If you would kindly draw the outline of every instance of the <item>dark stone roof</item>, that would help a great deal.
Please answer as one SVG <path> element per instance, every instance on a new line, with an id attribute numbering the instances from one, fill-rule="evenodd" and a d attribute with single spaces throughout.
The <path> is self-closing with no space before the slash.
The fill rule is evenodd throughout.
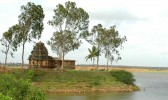
<path id="1" fill-rule="evenodd" d="M 53 57 L 48 55 L 48 51 L 44 44 L 45 43 L 39 42 L 37 43 L 36 43 L 35 47 L 34 45 L 32 52 L 31 50 L 31 54 L 28 59 L 29 60 L 58 60 L 56 61 L 62 60 L 57 57 Z M 75 62 L 75 60 L 64 59 L 64 61 L 70 61 Z"/>
<path id="2" fill-rule="evenodd" d="M 48 60 L 53 58 L 49 56 L 48 57 L 48 52 L 44 44 L 45 43 L 39 42 L 37 43 L 36 43 L 35 47 L 34 45 L 32 52 L 31 50 L 31 54 L 28 59 L 31 60 Z"/>

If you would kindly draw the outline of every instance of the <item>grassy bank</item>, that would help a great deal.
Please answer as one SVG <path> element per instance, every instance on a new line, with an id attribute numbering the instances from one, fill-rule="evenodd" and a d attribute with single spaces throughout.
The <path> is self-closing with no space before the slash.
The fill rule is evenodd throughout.
<path id="1" fill-rule="evenodd" d="M 115 72 L 103 71 L 95 71 L 71 70 L 67 70 L 63 72 L 62 72 L 58 70 L 45 69 L 27 70 L 22 70 L 18 69 L 16 70 L 10 70 L 3 72 L 1 72 L 1 74 L 6 73 L 13 74 L 17 77 L 27 78 L 31 79 L 33 88 L 34 87 L 37 87 L 43 90 L 47 93 L 75 93 L 94 92 L 108 92 L 115 91 L 120 92 L 129 91 L 133 91 L 138 89 L 139 88 L 132 83 L 130 83 L 128 84 L 121 80 L 116 79 L 121 77 L 114 77 L 116 76 L 111 74 Z M 123 75 L 122 78 L 124 79 L 126 78 L 127 79 L 129 77 L 123 77 L 127 75 Z M 120 75 L 122 74 L 119 74 L 124 72 L 122 72 L 116 73 Z"/>

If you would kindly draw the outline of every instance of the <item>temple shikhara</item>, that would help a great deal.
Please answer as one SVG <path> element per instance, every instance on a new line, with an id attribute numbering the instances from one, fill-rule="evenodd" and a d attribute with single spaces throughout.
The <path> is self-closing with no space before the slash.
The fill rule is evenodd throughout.
<path id="1" fill-rule="evenodd" d="M 36 44 L 31 52 L 31 54 L 28 59 L 29 61 L 29 67 L 32 68 L 60 68 L 62 64 L 62 60 L 57 58 L 58 57 L 53 57 L 48 55 L 48 51 L 44 44 L 45 43 L 40 42 L 36 43 Z M 75 60 L 66 60 L 65 58 L 64 63 L 64 68 L 69 69 L 74 69 L 75 67 Z"/>

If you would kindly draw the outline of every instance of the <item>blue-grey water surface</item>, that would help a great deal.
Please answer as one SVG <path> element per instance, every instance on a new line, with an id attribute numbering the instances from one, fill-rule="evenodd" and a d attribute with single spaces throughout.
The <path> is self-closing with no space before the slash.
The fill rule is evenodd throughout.
<path id="1" fill-rule="evenodd" d="M 135 77 L 136 81 L 136 83 L 141 89 L 140 91 L 132 92 L 127 92 L 121 93 L 122 92 L 100 93 L 80 94 L 66 94 L 52 95 L 48 95 L 47 98 L 49 100 L 168 100 L 168 72 L 135 72 L 137 73 L 133 73 Z"/>

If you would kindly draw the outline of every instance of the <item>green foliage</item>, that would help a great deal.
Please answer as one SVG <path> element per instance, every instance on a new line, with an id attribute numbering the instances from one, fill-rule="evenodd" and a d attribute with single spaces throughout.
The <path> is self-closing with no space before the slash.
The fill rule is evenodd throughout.
<path id="1" fill-rule="evenodd" d="M 87 62 L 88 59 L 91 59 L 91 62 L 93 59 L 93 66 L 94 64 L 95 57 L 99 56 L 100 54 L 100 50 L 99 50 L 94 46 L 92 46 L 92 49 L 88 49 L 89 53 L 89 55 L 85 57 Z"/>
<path id="2" fill-rule="evenodd" d="M 5 74 L 1 76 L 0 79 L 0 90 L 3 95 L 7 95 L 17 100 L 23 100 L 24 98 L 27 94 L 28 88 L 29 90 L 30 83 L 28 81 L 20 79 L 21 80 L 17 80 L 13 75 L 9 75 Z"/>
<path id="3" fill-rule="evenodd" d="M 22 68 L 24 64 L 24 51 L 26 42 L 30 42 L 34 39 L 39 39 L 41 36 L 43 29 L 43 18 L 44 20 L 43 7 L 42 9 L 41 5 L 35 5 L 34 3 L 30 2 L 28 2 L 27 5 L 25 5 L 21 6 L 21 14 L 17 17 L 19 18 L 17 26 L 19 27 L 16 28 L 17 34 L 15 35 L 16 43 L 18 46 L 22 45 Z"/>
<path id="4" fill-rule="evenodd" d="M 83 71 L 69 70 L 64 72 L 53 70 L 48 71 L 50 72 L 46 71 L 44 72 L 47 74 L 43 74 L 41 75 L 40 73 L 36 74 L 35 78 L 33 80 L 34 82 L 47 83 L 43 86 L 40 87 L 43 87 L 45 91 L 46 90 L 51 88 L 52 89 L 79 89 L 97 87 L 97 86 L 100 87 L 104 85 L 104 86 L 109 85 L 114 86 L 119 84 L 115 84 L 115 81 L 113 77 L 112 78 L 110 72 L 104 71 Z"/>
<path id="5" fill-rule="evenodd" d="M 88 92 L 94 90 L 98 91 L 104 89 L 108 91 L 108 90 L 112 91 L 116 91 L 115 90 L 117 86 L 117 90 L 120 89 L 122 90 L 120 91 L 130 91 L 136 86 L 133 84 L 126 84 L 122 82 L 117 80 L 116 77 L 112 77 L 111 72 L 107 71 L 96 71 L 98 70 L 92 71 L 85 71 L 67 70 L 64 72 L 56 70 L 43 70 L 44 73 L 46 73 L 46 74 L 42 74 L 38 72 L 33 80 L 36 83 L 35 86 L 41 88 L 45 91 L 50 92 L 50 89 L 53 93 L 53 91 L 58 92 L 62 91 L 66 92 L 68 90 L 76 90 Z M 131 86 L 131 90 L 130 88 Z"/>
<path id="6" fill-rule="evenodd" d="M 87 37 L 85 38 L 86 40 L 87 41 L 92 45 L 96 46 L 97 50 L 98 50 L 99 54 L 97 57 L 97 70 L 98 68 L 99 61 L 99 57 L 101 54 L 102 50 L 100 49 L 103 49 L 99 46 L 102 46 L 102 41 L 104 40 L 101 40 L 101 36 L 104 32 L 104 29 L 101 24 L 96 25 L 98 26 L 93 26 L 93 29 L 92 27 L 91 31 Z"/>
<path id="7" fill-rule="evenodd" d="M 100 45 L 102 49 L 105 54 L 105 58 L 107 59 L 107 67 L 108 65 L 108 61 L 111 61 L 111 64 L 114 60 L 115 61 L 121 60 L 120 54 L 118 49 L 120 46 L 120 48 L 124 47 L 122 45 L 126 40 L 126 36 L 122 37 L 120 36 L 118 31 L 116 30 L 116 26 L 114 26 L 116 25 L 112 26 L 108 29 L 104 28 L 104 32 L 103 35 L 102 33 L 100 37 L 101 45 Z M 108 71 L 108 66 L 107 69 Z"/>
<path id="8" fill-rule="evenodd" d="M 45 94 L 42 92 L 40 92 L 42 91 L 36 88 L 31 88 L 31 92 L 30 90 L 28 94 L 26 97 L 27 100 L 45 100 Z"/>
<path id="9" fill-rule="evenodd" d="M 121 37 L 116 29 L 116 26 L 115 25 L 110 27 L 109 29 L 105 28 L 100 24 L 94 26 L 93 27 L 90 33 L 85 37 L 86 41 L 88 41 L 91 45 L 96 46 L 96 49 L 97 47 L 99 51 L 101 54 L 101 52 L 105 54 L 105 58 L 107 59 L 107 71 L 108 69 L 108 62 L 109 60 L 112 64 L 112 62 L 115 61 L 121 60 L 120 54 L 118 49 L 119 47 L 122 48 L 122 44 L 126 41 L 126 36 L 122 37 Z M 97 67 L 98 69 L 99 56 L 97 56 Z"/>
<path id="10" fill-rule="evenodd" d="M 35 74 L 34 70 L 28 70 L 27 75 L 27 79 L 28 79 L 32 80 L 35 75 Z"/>
<path id="11" fill-rule="evenodd" d="M 4 94 L 0 93 L 0 100 L 13 100 L 11 97 L 3 95 Z"/>
<path id="12" fill-rule="evenodd" d="M 135 81 L 133 74 L 130 72 L 122 70 L 114 70 L 110 71 L 110 72 L 112 76 L 113 77 L 117 79 L 115 80 L 125 83 L 123 84 L 133 85 Z"/>
<path id="13" fill-rule="evenodd" d="M 54 10 L 54 15 L 51 21 L 50 19 L 47 23 L 56 29 L 56 31 L 54 32 L 52 37 L 48 43 L 51 47 L 53 51 L 57 53 L 58 56 L 64 60 L 64 56 L 69 52 L 76 49 L 80 46 L 81 42 L 81 38 L 85 37 L 86 34 L 88 34 L 89 17 L 88 13 L 81 8 L 79 8 L 77 7 L 75 2 L 71 2 L 69 1 L 65 3 L 65 5 L 60 4 L 56 5 L 56 7 Z M 63 60 L 62 64 L 62 68 L 63 66 L 64 62 Z"/>
<path id="14" fill-rule="evenodd" d="M 13 54 L 13 52 L 17 50 L 17 46 L 15 42 L 17 42 L 15 40 L 15 36 L 14 38 L 16 31 L 15 30 L 17 26 L 18 25 L 15 25 L 11 27 L 7 30 L 9 31 L 4 32 L 2 38 L 1 40 L 0 38 L 1 45 L 4 46 L 5 49 L 1 50 L 3 54 L 4 52 L 5 56 L 5 66 L 6 68 L 8 54 L 9 54 L 13 57 L 14 57 Z"/>
<path id="15" fill-rule="evenodd" d="M 16 79 L 16 77 L 14 75 L 10 74 L 4 74 L 0 76 L 0 90 L 3 95 L 11 97 L 15 100 L 24 100 L 25 98 L 29 98 L 31 100 L 44 100 L 44 94 L 39 91 L 33 90 L 35 89 L 30 88 L 30 80 L 28 79 L 21 79 L 23 78 Z M 31 99 L 33 98 L 38 98 L 36 99 Z M 32 75 L 30 74 L 29 74 L 30 76 Z M 28 78 L 30 78 L 29 76 Z"/>
<path id="16" fill-rule="evenodd" d="M 94 90 L 98 91 L 103 89 L 108 90 L 112 90 L 112 91 L 117 87 L 121 89 L 121 91 L 130 91 L 130 84 L 127 84 L 120 81 L 118 81 L 116 77 L 112 77 L 112 72 L 106 71 L 100 71 L 96 70 L 96 71 L 69 70 L 64 71 L 49 69 L 36 69 L 32 70 L 22 69 L 17 69 L 13 70 L 9 70 L 8 75 L 3 73 L 0 74 L 0 90 L 2 94 L 2 95 L 11 97 L 12 98 L 18 100 L 24 95 L 24 96 L 23 100 L 41 100 L 45 99 L 44 94 L 41 90 L 47 93 L 51 91 L 58 91 L 56 92 L 67 90 L 74 91 L 78 90 L 81 91 L 85 91 L 85 92 Z M 136 85 L 132 84 L 131 83 L 131 88 L 134 89 Z M 123 74 L 125 80 L 125 76 L 130 76 L 126 74 Z M 117 75 L 121 75 L 122 71 L 117 74 Z M 33 82 L 31 86 L 30 83 Z"/>
<path id="17" fill-rule="evenodd" d="M 22 11 L 20 15 L 18 16 L 19 20 L 18 19 L 19 23 L 19 25 L 18 23 L 20 29 L 18 31 L 18 41 L 22 42 L 23 43 L 28 42 L 26 41 L 31 42 L 34 37 L 34 39 L 38 38 L 38 40 L 41 36 L 43 29 L 43 18 L 44 20 L 43 7 L 42 9 L 41 5 L 35 5 L 34 3 L 30 2 L 28 2 L 27 5 L 25 5 L 21 6 L 21 11 Z"/>

